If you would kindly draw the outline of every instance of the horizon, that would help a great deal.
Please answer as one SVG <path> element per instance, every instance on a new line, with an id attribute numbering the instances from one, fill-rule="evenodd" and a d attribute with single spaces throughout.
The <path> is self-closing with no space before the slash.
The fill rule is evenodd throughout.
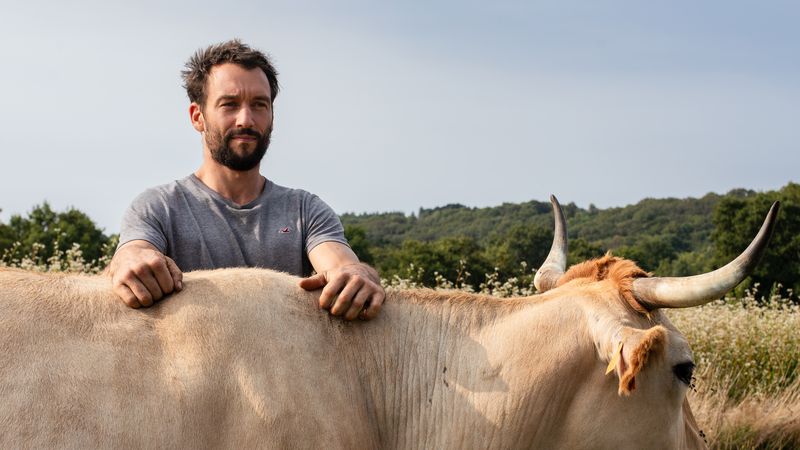
<path id="1" fill-rule="evenodd" d="M 710 191 L 702 195 L 694 196 L 676 197 L 672 196 L 662 197 L 644 197 L 634 202 L 622 205 L 613 205 L 600 207 L 593 203 L 582 205 L 572 201 L 562 201 L 558 195 L 554 194 L 562 205 L 568 205 L 573 204 L 580 209 L 588 210 L 592 206 L 600 210 L 619 208 L 624 208 L 637 205 L 642 202 L 648 200 L 698 200 L 710 195 L 725 196 L 731 194 L 733 191 L 742 190 L 753 192 L 757 194 L 766 192 L 779 191 L 790 184 L 798 184 L 793 181 L 788 181 L 782 186 L 772 189 L 758 190 L 742 187 L 735 187 L 723 193 Z M 404 211 L 366 211 L 358 212 L 348 211 L 341 213 L 336 212 L 339 215 L 371 215 L 384 214 L 403 213 L 406 217 L 413 216 L 418 216 L 420 210 L 434 210 L 454 206 L 462 207 L 472 209 L 494 208 L 508 204 L 519 204 L 531 202 L 536 202 L 550 204 L 549 199 L 530 199 L 516 202 L 504 202 L 497 204 L 479 206 L 468 205 L 460 203 L 449 203 L 437 206 L 425 207 L 421 206 L 415 210 L 410 212 Z"/>
<path id="2" fill-rule="evenodd" d="M 558 201 L 564 206 L 574 204 L 578 209 L 587 210 L 593 206 L 599 210 L 620 209 L 635 206 L 646 200 L 699 200 L 710 195 L 714 195 L 722 197 L 730 194 L 734 191 L 741 190 L 753 192 L 757 194 L 772 191 L 776 192 L 791 184 L 798 184 L 789 180 L 786 184 L 774 189 L 758 190 L 742 187 L 734 188 L 724 193 L 710 192 L 697 196 L 675 197 L 644 197 L 634 202 L 623 205 L 613 205 L 600 207 L 593 203 L 582 205 L 572 201 Z M 349 215 L 358 216 L 402 213 L 406 217 L 419 217 L 420 210 L 435 210 L 450 207 L 458 207 L 470 209 L 489 209 L 498 207 L 508 204 L 521 204 L 531 202 L 550 203 L 549 199 L 542 200 L 536 199 L 529 199 L 516 202 L 506 201 L 498 204 L 488 205 L 468 205 L 460 203 L 450 203 L 426 207 L 421 206 L 415 210 L 409 211 L 392 210 L 352 212 L 354 211 L 336 212 L 340 216 Z M 118 230 L 110 232 L 104 228 L 86 211 L 74 206 L 68 206 L 64 208 L 55 208 L 46 200 L 45 200 L 33 205 L 23 213 L 6 214 L 5 211 L 0 211 L 0 223 L 7 223 L 7 219 L 3 219 L 3 216 L 20 215 L 26 218 L 32 209 L 47 203 L 57 212 L 62 212 L 73 208 L 87 214 L 103 232 L 107 235 L 118 234 Z"/>

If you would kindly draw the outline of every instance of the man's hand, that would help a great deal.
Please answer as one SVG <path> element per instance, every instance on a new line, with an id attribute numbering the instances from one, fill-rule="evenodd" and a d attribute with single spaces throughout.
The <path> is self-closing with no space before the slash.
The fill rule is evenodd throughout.
<path id="1" fill-rule="evenodd" d="M 376 271 L 367 265 L 360 263 L 357 257 L 347 245 L 336 242 L 325 242 L 314 247 L 308 255 L 309 259 L 317 272 L 314 276 L 303 279 L 299 282 L 299 286 L 307 290 L 313 290 L 324 288 L 319 299 L 320 307 L 329 310 L 332 315 L 341 316 L 348 320 L 353 320 L 357 317 L 367 320 L 375 318 L 378 314 L 383 304 L 385 297 L 385 292 L 380 283 L 380 279 Z"/>
<path id="2" fill-rule="evenodd" d="M 113 258 L 109 267 L 109 273 L 112 278 L 113 291 L 127 305 L 132 308 L 147 307 L 169 294 L 182 289 L 182 273 L 173 260 L 160 252 L 147 241 L 137 240 L 126 243 L 118 249 Z"/>
<path id="3" fill-rule="evenodd" d="M 353 320 L 357 317 L 367 320 L 377 317 L 385 298 L 385 293 L 375 270 L 361 263 L 355 263 L 326 271 L 301 280 L 299 286 L 309 291 L 324 288 L 319 299 L 320 308 L 329 310 L 333 316 L 342 316 L 347 320 Z"/>

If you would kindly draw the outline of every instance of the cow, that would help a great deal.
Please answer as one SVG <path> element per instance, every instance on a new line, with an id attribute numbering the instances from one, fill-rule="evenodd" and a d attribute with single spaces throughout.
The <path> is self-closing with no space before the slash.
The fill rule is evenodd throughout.
<path id="1" fill-rule="evenodd" d="M 295 277 L 263 269 L 228 269 L 186 273 L 184 290 L 149 308 L 132 311 L 114 297 L 108 277 L 0 269 L 0 448 L 338 448 L 347 449 L 500 448 L 702 448 L 706 447 L 685 399 L 694 368 L 688 343 L 660 309 L 694 306 L 725 294 L 750 272 L 768 242 L 778 208 L 774 205 L 754 242 L 733 262 L 711 273 L 687 278 L 652 278 L 632 262 L 609 255 L 566 269 L 566 222 L 554 197 L 556 231 L 552 249 L 536 276 L 537 296 L 503 299 L 454 291 L 390 290 L 382 316 L 370 322 L 345 322 L 319 312 L 318 295 L 299 288 Z"/>

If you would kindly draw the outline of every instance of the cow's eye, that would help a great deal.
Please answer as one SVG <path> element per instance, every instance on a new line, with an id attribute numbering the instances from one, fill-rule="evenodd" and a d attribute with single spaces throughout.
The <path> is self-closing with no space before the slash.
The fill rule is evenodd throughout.
<path id="1" fill-rule="evenodd" d="M 692 379 L 695 366 L 693 362 L 689 361 L 683 363 L 677 364 L 673 367 L 673 371 L 675 375 L 679 380 L 687 385 L 690 385 Z"/>

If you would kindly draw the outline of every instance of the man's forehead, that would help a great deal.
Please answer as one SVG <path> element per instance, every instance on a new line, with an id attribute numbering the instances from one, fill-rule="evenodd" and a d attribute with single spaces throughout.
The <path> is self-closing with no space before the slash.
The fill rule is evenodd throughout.
<path id="1" fill-rule="evenodd" d="M 264 96 L 271 98 L 271 91 L 269 83 L 265 73 L 259 68 L 248 69 L 236 64 L 227 63 L 211 67 L 207 81 L 208 93 L 214 96 L 218 96 L 241 95 L 246 94 Z"/>

